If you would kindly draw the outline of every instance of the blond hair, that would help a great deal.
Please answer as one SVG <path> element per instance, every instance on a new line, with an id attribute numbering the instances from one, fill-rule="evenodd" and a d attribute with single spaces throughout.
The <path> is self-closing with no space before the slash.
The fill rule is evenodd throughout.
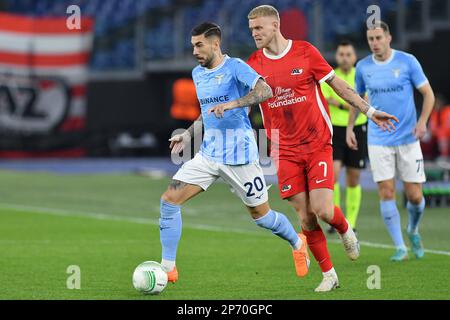
<path id="1" fill-rule="evenodd" d="M 250 11 L 248 15 L 248 19 L 254 19 L 260 17 L 272 16 L 276 17 L 278 21 L 280 20 L 279 13 L 276 8 L 270 5 L 261 5 L 259 6 L 254 8 Z"/>

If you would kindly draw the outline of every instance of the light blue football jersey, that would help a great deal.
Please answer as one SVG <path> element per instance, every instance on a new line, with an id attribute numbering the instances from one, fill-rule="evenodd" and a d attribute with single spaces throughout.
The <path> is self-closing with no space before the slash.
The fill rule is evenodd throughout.
<path id="1" fill-rule="evenodd" d="M 198 99 L 200 104 L 204 128 L 204 135 L 203 142 L 200 149 L 200 153 L 210 160 L 229 165 L 239 165 L 251 163 L 257 161 L 259 158 L 257 146 L 255 138 L 248 115 L 249 107 L 243 107 L 225 111 L 223 118 L 218 118 L 212 113 L 208 115 L 208 110 L 215 105 L 235 100 L 245 96 L 255 86 L 257 81 L 260 77 L 253 69 L 240 59 L 230 57 L 225 55 L 224 61 L 218 66 L 212 69 L 208 69 L 200 66 L 195 67 L 192 72 L 192 76 L 196 89 Z"/>
<path id="2" fill-rule="evenodd" d="M 395 146 L 413 143 L 417 140 L 413 133 L 417 120 L 416 108 L 415 107 L 413 90 L 420 87 L 428 82 L 420 64 L 414 56 L 405 52 L 397 50 L 392 50 L 391 58 L 383 62 L 378 61 L 371 55 L 359 61 L 356 66 L 356 89 L 359 94 L 368 93 L 369 101 L 371 105 L 377 109 L 396 116 L 400 120 L 396 125 L 396 131 L 390 133 L 381 129 L 373 122 L 369 120 L 368 141 L 368 145 L 374 145 Z"/>

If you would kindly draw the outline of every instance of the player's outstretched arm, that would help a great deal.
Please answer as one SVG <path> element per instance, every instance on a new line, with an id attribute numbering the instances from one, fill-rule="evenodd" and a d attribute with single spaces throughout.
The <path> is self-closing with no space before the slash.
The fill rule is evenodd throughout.
<path id="1" fill-rule="evenodd" d="M 381 128 L 388 131 L 395 130 L 395 126 L 392 120 L 398 123 L 398 119 L 394 116 L 376 109 L 372 107 L 369 103 L 362 99 L 352 87 L 343 80 L 338 77 L 334 75 L 328 79 L 327 82 L 339 96 L 345 100 L 348 104 L 358 109 L 366 115 L 370 119 L 374 122 Z"/>
<path id="2" fill-rule="evenodd" d="M 262 102 L 272 97 L 273 95 L 272 91 L 269 85 L 263 80 L 259 79 L 256 84 L 253 90 L 252 90 L 245 96 L 235 100 L 225 103 L 216 105 L 208 110 L 208 114 L 214 113 L 217 118 L 221 118 L 226 110 L 230 110 L 236 108 L 249 106 L 253 105 L 257 105 Z"/>
<path id="3" fill-rule="evenodd" d="M 177 154 L 181 152 L 190 141 L 193 136 L 198 132 L 201 132 L 202 126 L 203 124 L 202 119 L 202 115 L 200 115 L 193 123 L 184 133 L 175 135 L 169 139 L 170 143 L 169 149 L 173 149 L 171 151 L 172 154 Z"/>

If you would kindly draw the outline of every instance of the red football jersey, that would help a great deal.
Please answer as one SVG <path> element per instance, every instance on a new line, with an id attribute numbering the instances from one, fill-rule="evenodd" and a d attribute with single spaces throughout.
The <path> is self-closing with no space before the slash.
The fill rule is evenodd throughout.
<path id="1" fill-rule="evenodd" d="M 326 80 L 334 74 L 333 68 L 329 65 L 316 48 L 306 41 L 290 41 L 283 53 L 277 56 L 270 55 L 264 49 L 254 52 L 250 57 L 247 62 L 254 70 L 262 76 L 272 89 L 273 97 L 260 104 L 261 111 L 267 135 L 273 143 L 279 144 L 280 158 L 291 158 L 301 153 L 312 153 L 326 145 L 331 144 L 332 132 L 332 126 L 329 113 L 329 109 L 320 89 L 320 83 Z M 278 138 L 270 132 L 274 129 L 278 129 Z"/>

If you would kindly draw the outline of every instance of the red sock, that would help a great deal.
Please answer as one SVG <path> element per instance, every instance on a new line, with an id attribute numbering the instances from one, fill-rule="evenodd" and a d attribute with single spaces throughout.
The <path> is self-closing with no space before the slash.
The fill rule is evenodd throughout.
<path id="1" fill-rule="evenodd" d="M 322 271 L 322 272 L 326 272 L 330 270 L 333 266 L 329 253 L 327 246 L 326 238 L 320 226 L 319 225 L 317 230 L 309 231 L 303 230 L 302 232 L 306 237 L 308 246 L 313 255 L 315 259 L 318 263 Z"/>
<path id="2" fill-rule="evenodd" d="M 329 224 L 337 230 L 340 234 L 344 234 L 348 229 L 348 224 L 340 208 L 336 206 L 334 208 L 334 214 L 333 218 Z"/>

